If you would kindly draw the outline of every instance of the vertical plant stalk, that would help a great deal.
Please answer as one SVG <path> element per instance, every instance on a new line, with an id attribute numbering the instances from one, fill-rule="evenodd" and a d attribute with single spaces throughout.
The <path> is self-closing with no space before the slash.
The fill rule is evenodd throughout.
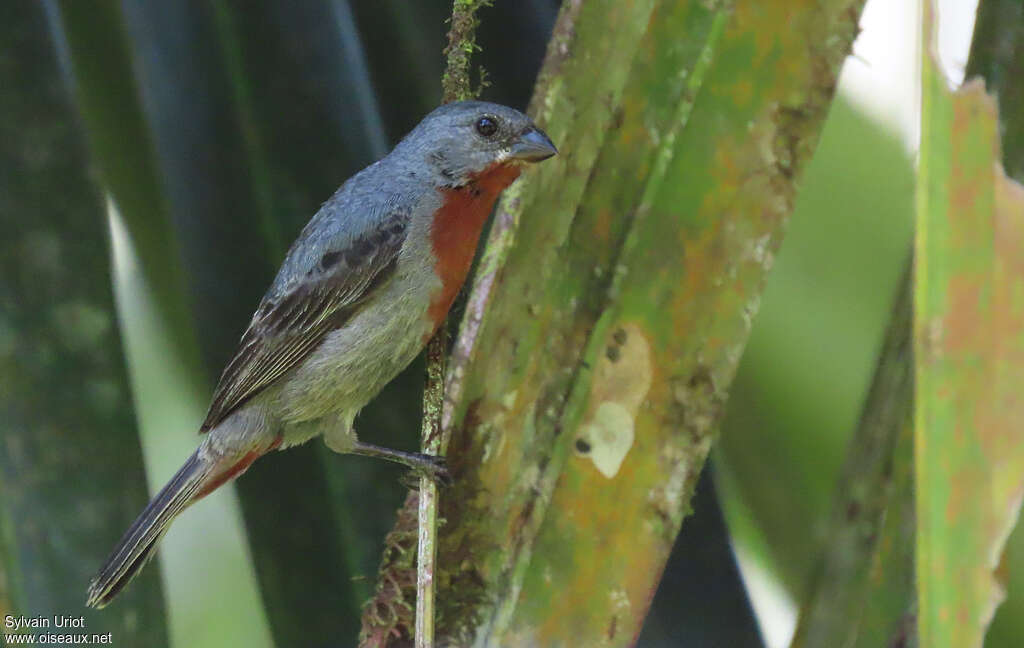
<path id="1" fill-rule="evenodd" d="M 434 644 L 435 594 L 434 579 L 437 550 L 437 485 L 430 477 L 420 477 L 418 496 L 418 526 L 415 643 L 416 648 L 431 648 Z M 470 86 L 469 73 L 470 58 L 475 47 L 475 31 L 479 22 L 475 11 L 488 4 L 488 0 L 454 0 L 448 44 L 445 50 L 448 64 L 442 80 L 442 103 L 472 98 L 476 94 Z M 422 449 L 424 453 L 441 455 L 447 446 L 442 420 L 444 393 L 448 323 L 446 318 L 428 343 L 426 350 L 426 381 L 423 398 Z"/>
<path id="2" fill-rule="evenodd" d="M 881 370 L 900 359 L 909 368 L 913 363 L 911 350 L 892 346 L 896 336 L 909 340 L 911 323 L 910 306 L 897 304 L 893 311 L 884 348 L 859 427 L 849 453 L 834 512 L 833 529 L 829 536 L 828 547 L 804 608 L 793 646 L 837 645 L 862 646 L 888 645 L 917 636 L 914 624 L 915 594 L 913 586 L 913 494 L 908 480 L 900 487 L 900 474 L 909 470 L 914 457 L 903 439 L 910 423 L 895 420 L 897 400 L 906 398 L 905 414 L 909 422 L 912 392 L 901 389 L 879 403 L 874 402 L 889 374 Z M 1003 162 L 1009 176 L 1024 179 L 1024 146 L 1019 146 L 1024 127 L 1018 107 L 1024 103 L 1024 83 L 1014 83 L 1024 66 L 1024 28 L 1020 20 L 1023 9 L 1016 1 L 988 0 L 980 4 L 966 77 L 982 76 L 999 103 L 1003 140 Z M 879 421 L 883 415 L 891 416 L 893 444 L 887 468 L 884 481 L 875 481 L 876 493 L 867 501 L 880 503 L 883 488 L 888 492 L 885 510 L 861 508 L 844 524 L 841 518 L 858 497 L 866 496 L 865 483 L 854 484 L 852 471 L 859 462 L 862 478 L 871 466 L 862 462 L 870 453 L 877 462 L 884 459 L 877 444 L 890 442 L 865 428 L 870 411 L 881 407 L 872 418 Z M 871 548 L 864 542 L 858 547 L 875 555 L 854 555 L 858 548 L 849 546 L 850 534 L 859 529 L 858 537 L 868 541 L 871 531 L 878 534 Z M 912 278 L 910 272 L 902 279 L 901 302 L 910 294 Z M 912 386 L 912 375 L 901 387 Z M 897 349 L 901 349 L 900 358 L 891 357 Z M 860 578 L 854 569 L 860 564 Z"/>
<path id="3" fill-rule="evenodd" d="M 1005 542 L 1018 517 L 1024 485 L 1024 442 L 1019 423 L 1024 417 L 1024 404 L 1019 387 L 1024 380 L 1024 260 L 1019 252 L 1024 245 L 1024 187 L 1005 176 L 1001 163 L 996 102 L 977 81 L 951 92 L 929 49 L 935 44 L 932 3 L 925 3 L 923 32 L 926 48 L 922 56 L 922 119 L 915 246 L 915 491 L 917 528 L 916 545 L 919 644 L 923 646 L 981 646 L 994 612 L 1005 596 L 1003 557 Z"/>
<path id="4" fill-rule="evenodd" d="M 436 558 L 437 524 L 437 485 L 430 477 L 422 476 L 419 480 L 415 639 L 415 648 L 431 648 L 434 644 L 434 621 L 435 617 L 434 594 L 434 578 Z M 441 418 L 444 399 L 445 343 L 447 331 L 447 319 L 428 343 L 426 351 L 426 381 L 423 398 L 422 447 L 424 453 L 437 454 L 443 452 L 441 441 Z"/>
<path id="5" fill-rule="evenodd" d="M 814 147 L 840 62 L 850 49 L 860 5 L 857 1 L 770 3 L 576 1 L 564 2 L 535 91 L 531 114 L 568 154 L 534 172 L 506 192 L 480 265 L 448 373 L 444 430 L 452 429 L 458 480 L 442 505 L 446 526 L 439 538 L 438 633 L 451 645 L 629 645 L 635 637 L 679 526 L 705 455 L 795 192 L 793 180 Z M 404 629 L 395 589 L 410 579 L 395 543 L 412 535 L 399 524 L 388 539 L 376 597 L 364 619 L 364 631 L 401 637 Z"/>
<path id="6" fill-rule="evenodd" d="M 999 109 L 1002 161 L 1006 174 L 1018 182 L 1024 184 L 1024 4 L 1017 0 L 985 0 L 979 3 L 971 48 L 966 69 L 967 78 L 979 76 L 985 80 L 987 91 L 995 97 Z M 994 645 L 1016 645 L 1024 632 L 1024 602 L 1018 594 L 1024 590 L 1024 553 L 1021 540 L 1024 529 L 1019 521 L 1006 549 L 1005 573 L 1009 575 L 1007 587 L 1010 592 L 1015 592 L 999 610 L 986 635 L 986 641 Z"/>
<path id="7" fill-rule="evenodd" d="M 479 22 L 476 13 L 479 9 L 490 4 L 491 0 L 453 0 L 453 8 L 448 35 L 448 44 L 444 51 L 446 58 L 446 68 L 442 80 L 442 103 L 471 99 L 478 95 L 479 89 L 475 90 L 471 87 L 470 74 L 470 61 L 472 54 L 477 48 L 475 34 Z"/>
<path id="8" fill-rule="evenodd" d="M 866 594 L 870 586 L 870 566 L 875 556 L 887 513 L 896 499 L 893 487 L 893 462 L 900 435 L 910 415 L 913 395 L 911 324 L 912 320 L 911 263 L 908 259 L 872 381 L 857 428 L 850 443 L 832 515 L 826 550 L 818 566 L 801 614 L 792 648 L 804 648 L 854 645 Z"/>

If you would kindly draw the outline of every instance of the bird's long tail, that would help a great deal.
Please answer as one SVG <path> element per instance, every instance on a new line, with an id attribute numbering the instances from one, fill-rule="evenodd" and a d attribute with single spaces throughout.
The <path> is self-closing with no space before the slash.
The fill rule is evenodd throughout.
<path id="1" fill-rule="evenodd" d="M 254 460 L 276 445 L 256 450 L 231 457 L 213 457 L 204 446 L 199 448 L 150 502 L 125 533 L 88 587 L 87 606 L 103 608 L 132 580 L 152 557 L 159 542 L 174 519 L 187 507 L 224 483 L 244 472 Z"/>

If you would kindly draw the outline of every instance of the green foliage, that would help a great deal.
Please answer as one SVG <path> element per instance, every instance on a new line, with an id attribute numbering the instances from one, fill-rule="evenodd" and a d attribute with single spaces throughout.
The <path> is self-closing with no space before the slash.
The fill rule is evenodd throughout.
<path id="1" fill-rule="evenodd" d="M 812 150 L 834 86 L 834 74 L 852 38 L 857 8 L 843 3 L 820 7 L 766 7 L 749 3 L 711 11 L 702 3 L 592 3 L 564 6 L 533 103 L 539 122 L 568 155 L 540 168 L 506 197 L 480 267 L 454 356 L 450 397 L 455 400 L 450 458 L 456 463 L 457 484 L 443 501 L 441 600 L 475 587 L 479 595 L 442 609 L 442 632 L 455 642 L 626 644 L 635 634 L 684 512 L 750 324 L 750 315 L 794 195 L 793 178 Z M 776 28 L 804 9 L 809 12 L 797 35 Z M 387 571 L 387 582 L 409 582 L 400 574 Z M 624 447 L 605 436 L 623 433 Z"/>
<path id="2" fill-rule="evenodd" d="M 622 646 L 636 637 L 724 408 L 717 477 L 734 543 L 776 575 L 806 608 L 813 596 L 846 646 L 875 646 L 914 640 L 914 440 L 910 423 L 874 446 L 846 448 L 858 420 L 885 413 L 868 389 L 911 235 L 913 172 L 899 143 L 842 98 L 829 108 L 835 73 L 853 35 L 857 1 L 694 2 L 583 0 L 564 3 L 530 109 L 563 152 L 511 189 L 496 217 L 453 355 L 451 431 L 456 487 L 441 492 L 440 631 L 461 641 Z M 25 177 L 1 174 L 3 303 L 0 307 L 0 403 L 6 418 L 0 450 L 0 612 L 77 611 L 87 577 L 144 501 L 141 455 L 129 405 L 133 397 L 151 483 L 159 485 L 190 449 L 207 393 L 289 241 L 338 182 L 376 157 L 438 102 L 444 30 L 457 35 L 446 55 L 463 74 L 443 76 L 445 99 L 471 95 L 469 56 L 479 55 L 497 79 L 487 98 L 516 103 L 530 84 L 546 31 L 554 2 L 498 3 L 475 19 L 484 0 L 273 3 L 121 3 L 105 0 L 52 4 L 50 49 L 40 8 L 15 2 L 2 10 L 4 97 L 0 171 L 25 168 Z M 940 325 L 918 327 L 918 345 L 927 344 L 918 422 L 936 423 L 918 438 L 923 646 L 964 631 L 977 643 L 997 588 L 980 556 L 997 556 L 1021 467 L 993 463 L 1016 452 L 995 413 L 1015 402 L 1006 381 L 1020 368 L 1015 303 L 997 289 L 1018 280 L 1003 262 L 1024 245 L 1017 230 L 989 217 L 1009 200 L 1007 185 L 994 173 L 996 122 L 979 96 L 952 98 L 928 70 L 919 254 L 926 251 L 920 309 Z M 176 524 L 162 553 L 169 617 L 153 567 L 110 609 L 86 615 L 89 627 L 128 645 L 347 645 L 357 632 L 360 604 L 371 595 L 379 545 L 404 492 L 392 468 L 307 445 L 262 459 L 237 485 L 245 527 L 225 494 L 197 507 Z M 982 0 L 970 68 L 999 93 L 1006 168 L 1020 174 L 1021 8 L 1017 0 Z M 387 544 L 390 559 L 369 617 L 381 643 L 409 633 L 415 516 L 405 508 Z M 375 441 L 411 449 L 418 426 L 422 365 L 417 363 L 359 417 L 358 428 Z M 1007 554 L 1011 591 L 989 634 L 990 646 L 1015 646 L 1021 631 L 1022 550 Z M 114 224 L 116 293 L 110 295 L 105 200 L 121 214 Z M 65 103 L 53 52 L 62 52 L 72 93 Z M 956 209 L 975 210 L 971 226 L 951 229 Z M 949 393 L 971 394 L 976 410 L 947 403 Z M 626 418 L 631 436 L 624 453 L 612 443 Z M 796 185 L 828 111 L 820 147 Z M 1002 518 L 982 505 L 993 492 Z M 949 329 L 978 335 L 928 338 Z"/>
<path id="3" fill-rule="evenodd" d="M 1020 390 L 1024 374 L 1024 187 L 1005 176 L 1000 163 L 997 107 L 980 82 L 970 83 L 951 94 L 937 65 L 925 55 L 922 68 L 922 138 L 917 201 L 915 320 L 915 491 L 918 526 L 916 549 L 919 640 L 926 646 L 980 645 L 996 608 L 1004 596 L 999 566 L 1005 542 L 1017 520 L 1024 483 L 1024 444 L 1019 423 L 1024 419 Z M 931 29 L 925 29 L 925 42 L 932 42 Z"/>
<path id="4" fill-rule="evenodd" d="M 910 161 L 899 140 L 840 97 L 833 104 L 818 150 L 805 173 L 786 237 L 766 284 L 762 305 L 731 392 L 717 453 L 730 526 L 750 549 L 759 550 L 798 599 L 807 584 L 822 542 L 840 468 L 871 378 L 894 293 L 910 243 L 914 180 Z"/>
<path id="5" fill-rule="evenodd" d="M 0 226 L 5 234 L 0 238 L 0 430 L 0 619 L 9 614 L 31 618 L 59 614 L 84 618 L 83 632 L 110 635 L 114 643 L 163 647 L 168 641 L 160 582 L 155 570 L 140 580 L 118 608 L 107 613 L 85 609 L 84 591 L 92 572 L 146 500 L 145 481 L 110 280 L 109 255 L 105 216 L 88 173 L 88 160 L 72 107 L 67 99 L 56 53 L 46 31 L 46 15 L 37 3 L 11 3 L 0 6 L 0 86 Z"/>

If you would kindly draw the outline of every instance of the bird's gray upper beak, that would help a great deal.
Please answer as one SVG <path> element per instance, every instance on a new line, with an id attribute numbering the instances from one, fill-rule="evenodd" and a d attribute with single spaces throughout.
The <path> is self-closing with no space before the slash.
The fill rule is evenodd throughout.
<path id="1" fill-rule="evenodd" d="M 551 157 L 557 154 L 557 149 L 546 134 L 534 127 L 524 133 L 511 145 L 509 158 L 529 162 L 537 162 Z"/>

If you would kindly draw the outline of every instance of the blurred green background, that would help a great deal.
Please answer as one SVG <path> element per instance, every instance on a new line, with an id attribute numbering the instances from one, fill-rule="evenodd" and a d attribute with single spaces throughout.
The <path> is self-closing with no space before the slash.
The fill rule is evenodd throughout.
<path id="1" fill-rule="evenodd" d="M 449 1 L 304 0 L 292 3 L 215 1 L 174 3 L 80 2 L 4 3 L 0 8 L 0 213 L 6 234 L 0 252 L 0 552 L 0 609 L 4 614 L 84 614 L 89 632 L 112 632 L 115 646 L 329 646 L 358 633 L 359 607 L 372 591 L 381 542 L 405 493 L 397 468 L 362 458 L 332 456 L 319 441 L 260 460 L 240 481 L 187 512 L 161 547 L 160 570 L 151 567 L 118 604 L 102 612 L 83 610 L 86 581 L 146 500 L 192 450 L 210 389 L 293 236 L 343 179 L 381 155 L 438 102 Z M 729 544 L 739 548 L 748 577 L 777 583 L 784 597 L 761 623 L 786 628 L 785 597 L 800 601 L 818 554 L 846 447 L 860 411 L 910 244 L 914 186 L 913 163 L 900 141 L 840 94 L 833 106 L 769 281 L 731 396 L 710 479 L 702 480 L 693 517 L 686 522 L 638 645 L 758 645 L 762 640 Z M 484 99 L 525 107 L 559 5 L 553 0 L 499 2 L 482 13 L 479 62 L 488 72 Z M 387 389 L 356 422 L 365 438 L 391 447 L 416 447 L 423 365 L 416 363 Z M 989 645 L 1011 646 L 1020 604 L 1010 595 Z"/>

